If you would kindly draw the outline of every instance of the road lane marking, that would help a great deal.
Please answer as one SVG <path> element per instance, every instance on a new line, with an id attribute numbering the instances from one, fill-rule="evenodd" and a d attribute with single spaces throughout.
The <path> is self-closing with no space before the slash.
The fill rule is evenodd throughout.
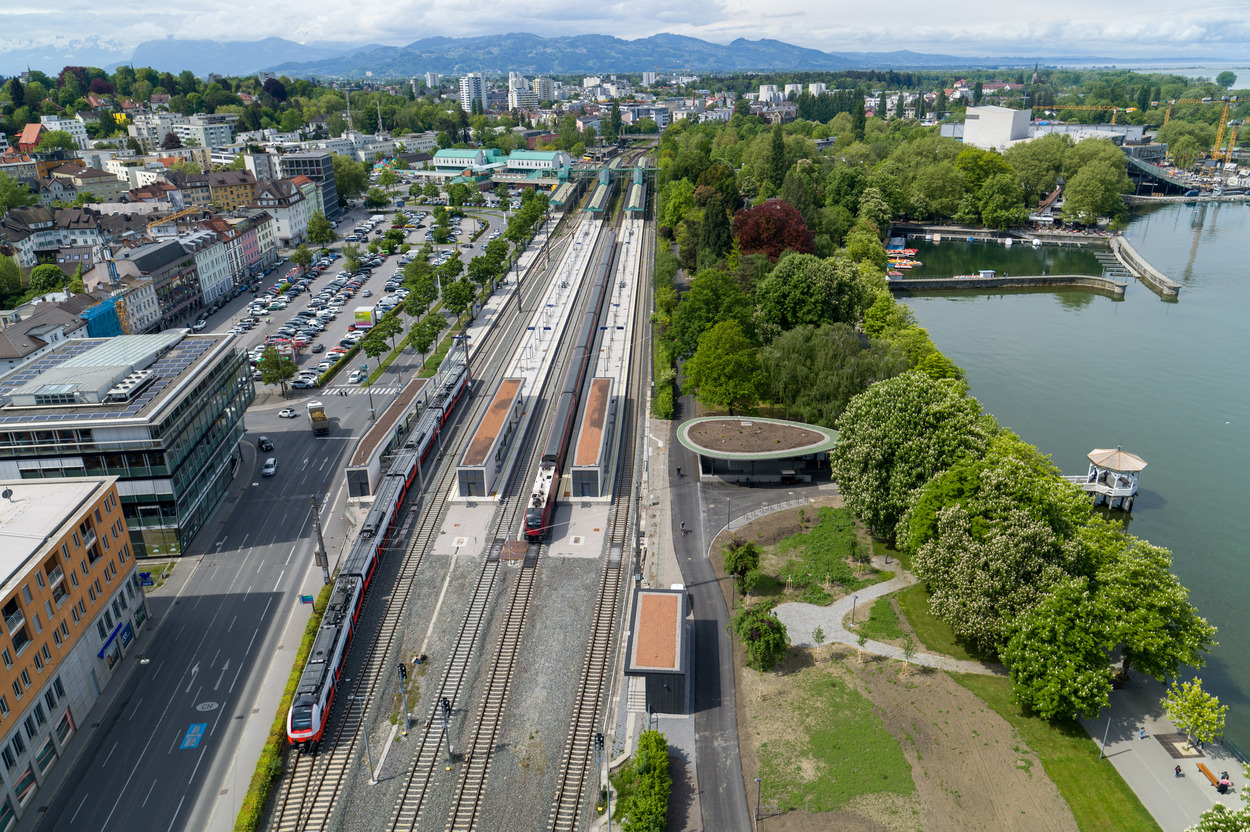
<path id="1" fill-rule="evenodd" d="M 78 808 L 73 815 L 70 820 L 70 825 L 72 826 L 82 808 L 86 801 L 89 794 L 88 795 L 84 795 L 83 799 Z"/>
<path id="2" fill-rule="evenodd" d="M 228 669 L 229 665 L 229 659 L 227 659 L 223 666 L 221 673 L 214 687 L 214 691 L 218 690 L 223 679 L 225 673 Z"/>
<path id="3" fill-rule="evenodd" d="M 176 807 L 174 815 L 167 829 L 167 832 L 172 832 L 179 812 L 183 803 L 185 800 L 185 794 L 180 800 L 178 806 Z"/>
<path id="4" fill-rule="evenodd" d="M 271 604 L 273 599 L 271 597 L 267 600 L 265 608 L 260 617 L 259 620 L 263 622 Z"/>
<path id="5" fill-rule="evenodd" d="M 149 791 L 146 795 L 141 805 L 141 808 L 145 807 L 155 786 L 157 781 L 155 779 L 152 785 L 149 789 Z"/>
<path id="6" fill-rule="evenodd" d="M 285 569 L 283 569 L 278 578 L 276 582 L 274 587 L 273 592 L 277 592 L 280 585 L 281 581 L 285 574 Z"/>
<path id="7" fill-rule="evenodd" d="M 298 544 L 292 546 L 292 548 L 284 565 L 289 565 L 290 561 L 294 554 L 298 545 Z"/>
<path id="8" fill-rule="evenodd" d="M 237 613 L 232 619 L 231 623 L 227 629 L 227 633 L 230 633 L 232 630 L 234 625 L 237 621 L 238 615 L 237 617 Z"/>
<path id="9" fill-rule="evenodd" d="M 195 678 L 199 671 L 199 664 L 197 661 L 194 666 L 190 668 L 189 672 L 190 672 L 191 679 L 186 689 L 186 692 L 190 692 L 191 687 L 195 684 Z"/>
<path id="10" fill-rule="evenodd" d="M 108 762 L 114 752 L 118 746 L 119 743 L 115 743 L 101 766 L 102 768 L 107 767 Z"/>

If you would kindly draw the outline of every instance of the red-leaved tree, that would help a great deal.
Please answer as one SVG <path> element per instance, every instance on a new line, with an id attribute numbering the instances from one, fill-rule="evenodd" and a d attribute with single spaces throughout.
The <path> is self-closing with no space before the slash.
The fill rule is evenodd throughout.
<path id="1" fill-rule="evenodd" d="M 763 253 L 775 262 L 783 252 L 791 250 L 812 254 L 813 248 L 812 234 L 799 213 L 793 206 L 782 200 L 771 200 L 761 205 L 737 212 L 734 219 L 734 231 L 742 254 Z"/>

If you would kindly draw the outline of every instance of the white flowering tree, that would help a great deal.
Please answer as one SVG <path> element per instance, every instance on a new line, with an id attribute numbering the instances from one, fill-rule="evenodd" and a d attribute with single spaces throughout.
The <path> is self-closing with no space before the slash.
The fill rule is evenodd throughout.
<path id="1" fill-rule="evenodd" d="M 1011 628 L 1012 634 L 1000 656 L 1010 669 L 1014 701 L 1046 719 L 1073 718 L 1079 714 L 1094 717 L 1107 705 L 1113 674 L 1108 661 L 1112 626 L 1111 615 L 1105 603 L 1093 593 L 1086 579 L 1075 578 L 1058 584 L 1030 610 L 1016 619 Z"/>
<path id="2" fill-rule="evenodd" d="M 997 428 L 993 418 L 982 413 L 979 403 L 968 395 L 962 382 L 934 379 L 915 371 L 879 382 L 851 400 L 837 425 L 840 434 L 839 443 L 831 455 L 831 470 L 848 507 L 883 536 L 893 538 L 898 523 L 917 490 L 934 475 L 946 469 L 962 457 L 982 454 Z"/>
<path id="3" fill-rule="evenodd" d="M 1179 730 L 1187 735 L 1191 744 L 1195 741 L 1210 742 L 1223 734 L 1228 706 L 1220 705 L 1218 697 L 1206 692 L 1203 688 L 1201 678 L 1186 682 L 1178 681 L 1173 682 L 1162 702 L 1166 714 Z"/>

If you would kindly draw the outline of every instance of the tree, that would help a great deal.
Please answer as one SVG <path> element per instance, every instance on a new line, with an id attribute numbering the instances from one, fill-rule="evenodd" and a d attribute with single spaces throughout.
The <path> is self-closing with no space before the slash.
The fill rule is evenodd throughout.
<path id="1" fill-rule="evenodd" d="M 12 305 L 12 299 L 21 294 L 22 289 L 21 278 L 21 270 L 14 258 L 8 256 L 0 255 L 0 304 L 10 309 Z"/>
<path id="2" fill-rule="evenodd" d="M 83 278 L 83 265 L 80 263 L 76 268 L 74 273 L 69 279 L 67 287 L 70 294 L 81 294 L 85 292 L 85 286 Z"/>
<path id="3" fill-rule="evenodd" d="M 307 244 L 301 243 L 289 257 L 290 261 L 300 267 L 300 274 L 306 273 L 313 260 L 313 255 Z"/>
<path id="4" fill-rule="evenodd" d="M 57 130 L 43 132 L 35 151 L 42 153 L 60 150 L 75 151 L 79 149 L 78 144 L 68 132 Z"/>
<path id="5" fill-rule="evenodd" d="M 443 284 L 443 299 L 445 307 L 455 315 L 460 316 L 468 307 L 474 296 L 474 291 L 471 283 L 466 278 Z"/>
<path id="6" fill-rule="evenodd" d="M 169 165 L 169 170 L 177 171 L 189 174 L 199 174 L 203 172 L 200 166 L 189 160 L 180 160 Z"/>
<path id="7" fill-rule="evenodd" d="M 280 385 L 282 394 L 285 398 L 287 392 L 287 381 L 296 375 L 298 369 L 294 361 L 288 360 L 279 355 L 275 347 L 270 346 L 265 348 L 256 366 L 261 375 L 261 380 L 264 384 L 273 385 Z"/>
<path id="8" fill-rule="evenodd" d="M 314 245 L 324 246 L 328 245 L 337 239 L 337 235 L 323 212 L 315 211 L 309 219 L 307 225 L 307 240 Z"/>
<path id="9" fill-rule="evenodd" d="M 965 174 L 968 191 L 977 192 L 989 178 L 999 175 L 1010 175 L 1013 171 L 1009 164 L 996 152 L 967 145 L 954 160 L 955 167 Z"/>
<path id="10" fill-rule="evenodd" d="M 699 337 L 714 325 L 726 320 L 737 320 L 745 332 L 748 327 L 753 313 L 751 300 L 732 277 L 725 272 L 713 269 L 701 272 L 691 281 L 689 290 L 682 299 L 673 315 L 667 338 L 672 343 L 675 354 L 683 358 L 692 355 L 698 347 Z"/>
<path id="11" fill-rule="evenodd" d="M 774 188 L 780 189 L 783 184 L 788 167 L 786 162 L 785 143 L 782 126 L 779 122 L 772 129 L 770 149 L 768 159 L 767 178 Z"/>
<path id="12" fill-rule="evenodd" d="M 1203 149 L 1193 136 L 1187 135 L 1181 137 L 1170 149 L 1173 163 L 1182 170 L 1190 170 L 1196 160 L 1202 156 Z"/>
<path id="13" fill-rule="evenodd" d="M 843 322 L 853 324 L 859 320 L 863 309 L 871 303 L 879 287 L 844 253 L 823 260 L 809 254 L 786 253 L 772 272 L 760 280 L 755 289 L 756 321 L 761 341 L 768 342 L 781 333 L 802 325 L 817 326 L 828 323 Z"/>
<path id="14" fill-rule="evenodd" d="M 64 290 L 67 278 L 60 268 L 51 264 L 43 264 L 34 267 L 30 274 L 29 285 L 30 289 L 40 294 L 45 294 Z"/>
<path id="15" fill-rule="evenodd" d="M 1188 591 L 1171 572 L 1171 554 L 1166 549 L 1126 536 L 1123 543 L 1099 569 L 1097 577 L 1107 602 L 1115 612 L 1114 641 L 1122 646 L 1124 657 L 1123 675 L 1134 667 L 1160 680 L 1179 675 L 1181 665 L 1201 668 L 1205 663 L 1202 654 L 1214 646 L 1215 628 L 1199 615 L 1188 599 Z"/>
<path id="16" fill-rule="evenodd" d="M 176 133 L 172 132 L 165 133 L 165 135 L 160 145 L 161 149 L 178 149 L 183 147 L 182 141 Z"/>
<path id="17" fill-rule="evenodd" d="M 983 452 L 995 428 L 992 418 L 985 416 L 976 400 L 967 396 L 963 383 L 935 380 L 914 371 L 878 383 L 850 401 L 838 422 L 840 442 L 831 455 L 831 470 L 848 506 L 881 536 L 893 538 L 897 525 L 917 488 L 964 456 Z"/>
<path id="18" fill-rule="evenodd" d="M 1042 600 L 1012 623 L 1012 636 L 1000 655 L 1010 669 L 1014 701 L 1047 720 L 1072 719 L 1080 715 L 1094 717 L 1107 705 L 1112 683 L 1112 671 L 1107 658 L 1111 643 L 1111 613 L 1106 603 L 1095 594 L 1084 578 L 1074 578 L 1056 585 Z"/>
<path id="19" fill-rule="evenodd" d="M 375 209 L 383 207 L 390 203 L 390 199 L 386 193 L 379 188 L 374 187 L 369 189 L 365 197 L 364 203 L 367 208 Z"/>
<path id="20" fill-rule="evenodd" d="M 761 365 L 766 375 L 771 400 L 785 407 L 787 415 L 803 422 L 833 427 L 851 399 L 876 382 L 908 370 L 907 358 L 881 339 L 871 339 L 866 347 L 853 327 L 847 323 L 833 323 L 819 326 L 805 325 L 783 332 L 761 351 Z"/>
<path id="21" fill-rule="evenodd" d="M 758 350 L 745 335 L 737 321 L 729 320 L 717 324 L 700 336 L 698 347 L 693 357 L 684 365 L 685 382 L 682 386 L 683 392 L 693 392 L 706 407 L 733 410 L 735 406 L 754 404 L 760 397 L 764 388 L 764 376 L 760 367 Z"/>
<path id="22" fill-rule="evenodd" d="M 440 190 L 438 186 L 432 182 L 425 184 L 422 192 L 425 198 L 429 200 L 437 199 L 440 195 Z"/>
<path id="23" fill-rule="evenodd" d="M 770 260 L 776 261 L 784 251 L 797 251 L 809 254 L 813 249 L 811 233 L 798 211 L 784 201 L 771 200 L 762 204 L 739 212 L 735 215 L 734 228 L 740 251 L 745 254 L 761 252 L 767 255 Z"/>
<path id="24" fill-rule="evenodd" d="M 355 243 L 345 243 L 342 247 L 341 252 L 344 259 L 344 269 L 350 273 L 354 273 L 359 270 L 361 263 L 361 250 L 359 245 Z"/>
<path id="25" fill-rule="evenodd" d="M 279 129 L 285 133 L 297 133 L 304 125 L 304 119 L 301 111 L 297 108 L 293 107 L 285 111 L 281 116 Z"/>
<path id="26" fill-rule="evenodd" d="M 426 355 L 441 332 L 440 323 L 431 315 L 422 319 L 412 327 L 410 334 L 410 341 L 414 349 L 420 354 L 422 366 L 424 364 Z"/>
<path id="27" fill-rule="evenodd" d="M 1132 186 L 1125 171 L 1123 158 L 1117 164 L 1099 160 L 1087 164 L 1068 180 L 1064 192 L 1063 212 L 1065 219 L 1087 225 L 1095 224 L 1100 217 L 1118 218 L 1125 215 L 1127 211 L 1121 195 L 1131 190 Z"/>
<path id="28" fill-rule="evenodd" d="M 24 88 L 19 79 L 15 77 L 6 82 L 4 88 L 8 93 L 9 99 L 12 106 L 15 110 L 23 106 L 25 102 Z"/>
<path id="29" fill-rule="evenodd" d="M 988 227 L 1004 230 L 1024 224 L 1028 219 L 1028 211 L 1025 205 L 1024 192 L 1010 173 L 1000 173 L 992 176 L 984 182 L 979 191 L 980 211 L 983 223 Z"/>
<path id="30" fill-rule="evenodd" d="M 723 198 L 719 193 L 714 193 L 707 201 L 704 208 L 704 213 L 700 228 L 698 255 L 699 265 L 706 268 L 715 265 L 732 247 L 732 228 Z"/>
<path id="31" fill-rule="evenodd" d="M 812 633 L 813 642 L 816 644 L 817 660 L 819 659 L 819 651 L 825 640 L 826 635 L 822 627 L 818 625 Z"/>
<path id="32" fill-rule="evenodd" d="M 393 170 L 387 169 L 381 172 L 378 177 L 377 185 L 385 189 L 390 190 L 400 181 L 398 176 Z"/>
<path id="33" fill-rule="evenodd" d="M 360 346 L 367 356 L 372 359 L 377 358 L 388 351 L 388 345 L 382 333 L 375 326 L 360 342 Z"/>
<path id="34" fill-rule="evenodd" d="M 789 646 L 789 640 L 785 625 L 768 609 L 762 604 L 740 606 L 731 622 L 734 630 L 741 639 L 748 656 L 750 666 L 762 673 L 771 670 L 784 656 Z"/>
<path id="35" fill-rule="evenodd" d="M 762 552 L 758 544 L 753 541 L 747 541 L 735 534 L 722 549 L 722 561 L 724 570 L 734 577 L 739 587 L 739 592 L 746 592 L 741 582 L 748 572 L 758 569 Z"/>
<path id="36" fill-rule="evenodd" d="M 10 210 L 35 204 L 38 200 L 30 191 L 28 187 L 5 174 L 0 172 L 0 217 Z"/>
<path id="37" fill-rule="evenodd" d="M 1189 681 L 1174 680 L 1162 702 L 1167 717 L 1188 737 L 1191 746 L 1195 741 L 1204 743 L 1213 741 L 1223 733 L 1228 707 L 1219 705 L 1219 698 L 1204 691 L 1200 677 Z"/>
<path id="38" fill-rule="evenodd" d="M 368 173 L 365 165 L 343 154 L 332 154 L 332 161 L 335 177 L 336 189 L 341 201 L 345 203 L 364 195 L 368 187 Z"/>
<path id="39" fill-rule="evenodd" d="M 1003 155 L 1024 192 L 1028 206 L 1036 206 L 1041 198 L 1053 190 L 1064 167 L 1064 155 L 1073 144 L 1071 137 L 1066 134 L 1050 133 L 1035 140 L 1017 143 L 1006 150 Z"/>
<path id="40" fill-rule="evenodd" d="M 1224 89 L 1228 90 L 1237 79 L 1237 74 L 1232 71 L 1226 70 L 1219 73 L 1215 79 L 1215 83 Z"/>

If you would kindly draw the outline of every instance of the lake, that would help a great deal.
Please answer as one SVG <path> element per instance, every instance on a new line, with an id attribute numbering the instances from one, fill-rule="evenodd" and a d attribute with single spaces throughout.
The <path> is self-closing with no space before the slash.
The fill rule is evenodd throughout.
<path id="1" fill-rule="evenodd" d="M 1174 568 L 1202 615 L 1219 627 L 1219 644 L 1199 675 L 1230 709 L 1227 736 L 1250 752 L 1250 639 L 1241 639 L 1239 629 L 1250 592 L 1250 512 L 1244 504 L 1250 472 L 1250 388 L 1245 377 L 1250 358 L 1247 318 L 1250 313 L 1250 284 L 1245 247 L 1250 237 L 1250 206 L 1240 203 L 1206 203 L 1199 207 L 1177 203 L 1135 211 L 1124 235 L 1153 266 L 1183 285 L 1178 303 L 1166 303 L 1139 282 L 1133 280 L 1123 301 L 1079 291 L 923 296 L 905 300 L 941 350 L 966 370 L 971 391 L 998 420 L 1050 456 L 1065 474 L 1084 474 L 1090 449 L 1121 446 L 1147 460 L 1130 531 L 1174 552 Z M 918 254 L 927 272 L 953 274 L 994 267 L 1021 274 L 1051 271 L 1056 258 L 1074 256 L 1071 249 L 943 242 Z"/>

